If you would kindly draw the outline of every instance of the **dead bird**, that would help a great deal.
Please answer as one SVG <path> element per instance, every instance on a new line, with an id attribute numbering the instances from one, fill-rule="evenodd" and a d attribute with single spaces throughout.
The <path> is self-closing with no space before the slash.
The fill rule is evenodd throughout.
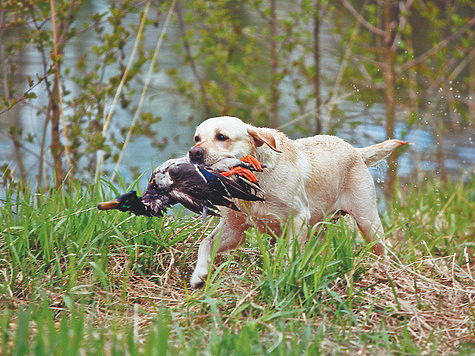
<path id="1" fill-rule="evenodd" d="M 162 216 L 168 207 L 180 203 L 191 211 L 203 214 L 203 219 L 208 215 L 220 216 L 216 206 L 222 206 L 239 211 L 232 199 L 240 199 L 250 201 L 264 201 L 265 192 L 259 186 L 254 171 L 262 171 L 262 166 L 253 156 L 247 156 L 240 160 L 233 158 L 226 158 L 216 163 L 212 168 L 190 163 L 186 156 L 181 158 L 168 160 L 156 168 L 152 175 L 146 191 L 141 198 L 137 196 L 135 190 L 120 196 L 114 201 L 101 203 L 97 206 L 99 210 L 117 209 L 121 211 L 128 211 L 136 215 L 155 216 Z"/>

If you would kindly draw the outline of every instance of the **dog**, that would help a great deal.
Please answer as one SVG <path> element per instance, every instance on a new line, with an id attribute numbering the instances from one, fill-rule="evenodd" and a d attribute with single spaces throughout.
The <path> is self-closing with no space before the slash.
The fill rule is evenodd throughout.
<path id="1" fill-rule="evenodd" d="M 207 277 L 214 241 L 219 239 L 218 253 L 234 249 L 245 241 L 245 233 L 248 228 L 254 226 L 261 232 L 272 232 L 278 237 L 281 233 L 283 224 L 291 218 L 298 229 L 291 233 L 291 238 L 297 238 L 301 245 L 307 241 L 309 228 L 322 220 L 326 216 L 340 211 L 351 215 L 355 220 L 367 243 L 372 243 L 372 250 L 377 255 L 385 255 L 385 243 L 382 239 L 384 231 L 378 214 L 374 182 L 367 166 L 381 160 L 397 148 L 409 142 L 393 139 L 364 148 L 355 148 L 336 136 L 320 135 L 292 140 L 276 129 L 254 127 L 235 117 L 223 116 L 211 118 L 201 123 L 196 129 L 194 139 L 195 143 L 188 153 L 189 161 L 211 167 L 219 165 L 220 161 L 230 158 L 241 158 L 251 154 L 266 167 L 262 172 L 256 173 L 261 187 L 266 193 L 266 202 L 237 202 L 240 212 L 230 210 L 225 208 L 221 209 L 221 217 L 217 227 L 200 243 L 196 265 L 190 281 L 192 288 L 201 288 Z"/>

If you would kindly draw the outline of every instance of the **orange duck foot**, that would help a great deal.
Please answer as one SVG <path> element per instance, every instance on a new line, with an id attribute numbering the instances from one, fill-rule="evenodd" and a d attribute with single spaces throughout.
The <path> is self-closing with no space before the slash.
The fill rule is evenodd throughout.
<path id="1" fill-rule="evenodd" d="M 240 159 L 242 161 L 251 164 L 252 167 L 258 172 L 262 172 L 262 166 L 260 162 L 253 156 L 252 155 L 248 155 Z"/>
<path id="2" fill-rule="evenodd" d="M 238 166 L 226 172 L 223 172 L 220 174 L 226 177 L 236 174 L 242 176 L 248 180 L 253 183 L 258 183 L 258 180 L 256 176 L 248 169 Z"/>

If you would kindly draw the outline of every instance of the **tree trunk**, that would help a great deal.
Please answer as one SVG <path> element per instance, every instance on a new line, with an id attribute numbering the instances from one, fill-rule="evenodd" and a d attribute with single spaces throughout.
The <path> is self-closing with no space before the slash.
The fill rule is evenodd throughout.
<path id="1" fill-rule="evenodd" d="M 0 61 L 2 64 L 2 84 L 5 98 L 10 99 L 10 89 L 9 85 L 11 64 L 8 61 L 5 48 L 6 44 L 4 37 L 5 33 L 5 30 L 0 30 Z M 23 156 L 21 150 L 21 144 L 19 138 L 19 136 L 21 140 L 21 131 L 14 129 L 10 135 L 14 148 L 15 157 L 18 167 L 21 179 L 22 179 L 23 183 L 26 183 L 26 171 L 23 160 Z M 17 127 L 20 125 L 15 122 L 15 118 L 11 111 L 6 113 L 7 118 L 13 127 Z M 5 13 L 1 11 L 0 15 L 1 21 L 0 19 L 1 26 L 5 28 Z"/>
<path id="2" fill-rule="evenodd" d="M 69 166 L 71 177 L 73 173 L 73 166 L 70 157 L 68 145 L 68 137 L 66 123 L 62 109 L 61 82 L 60 77 L 61 73 L 60 68 L 61 61 L 69 27 L 73 18 L 74 11 L 74 6 L 68 8 L 68 11 L 58 24 L 56 21 L 56 12 L 54 0 L 50 0 L 51 17 L 53 36 L 53 42 L 54 68 L 55 72 L 53 89 L 49 97 L 48 113 L 51 119 L 51 153 L 53 157 L 53 162 L 55 182 L 55 186 L 58 188 L 62 185 L 64 177 L 63 164 L 62 160 L 63 152 L 63 146 L 61 143 L 60 120 L 63 119 L 63 135 L 66 161 L 67 160 Z"/>
<path id="3" fill-rule="evenodd" d="M 271 126 L 275 128 L 279 126 L 278 106 L 279 100 L 279 94 L 278 87 L 279 83 L 278 76 L 278 67 L 277 38 L 277 28 L 276 5 L 276 0 L 270 0 L 270 18 L 269 22 L 270 28 L 270 46 L 271 68 L 270 98 L 271 102 L 271 109 L 270 107 L 271 115 Z"/>
<path id="4" fill-rule="evenodd" d="M 49 102 L 49 110 L 51 114 L 51 151 L 53 158 L 54 173 L 55 179 L 55 185 L 57 189 L 61 186 L 63 179 L 62 153 L 63 153 L 61 142 L 61 135 L 59 126 L 60 124 L 60 110 L 58 105 L 59 99 L 59 83 L 56 75 L 55 78 L 52 95 Z M 59 70 L 59 64 L 56 69 Z"/>
<path id="5" fill-rule="evenodd" d="M 383 77 L 385 85 L 384 92 L 384 96 L 386 107 L 386 135 L 388 139 L 394 138 L 395 120 L 395 85 L 394 62 L 394 58 L 395 54 L 392 48 L 393 30 L 391 24 L 391 0 L 385 0 L 383 12 L 385 34 L 384 39 Z M 393 154 L 388 157 L 388 173 L 385 187 L 387 196 L 391 198 L 394 196 L 395 190 L 395 186 L 397 175 L 397 155 L 395 151 Z"/>
<path id="6" fill-rule="evenodd" d="M 321 27 L 320 11 L 321 7 L 320 0 L 315 0 L 315 8 L 313 28 L 313 33 L 314 49 L 313 53 L 315 69 L 314 77 L 313 82 L 314 88 L 315 106 L 315 125 L 314 134 L 322 134 L 321 107 L 321 98 L 320 75 L 320 25 Z"/>
<path id="7" fill-rule="evenodd" d="M 473 97 L 475 94 L 475 60 L 471 60 L 469 64 L 469 96 Z M 468 104 L 469 108 L 468 112 L 474 113 L 475 111 L 475 101 L 473 100 L 469 100 L 467 106 Z"/>

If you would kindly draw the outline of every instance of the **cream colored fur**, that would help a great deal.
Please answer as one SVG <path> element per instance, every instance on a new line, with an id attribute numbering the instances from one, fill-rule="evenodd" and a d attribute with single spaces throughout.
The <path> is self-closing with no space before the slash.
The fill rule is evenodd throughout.
<path id="1" fill-rule="evenodd" d="M 382 239 L 383 231 L 377 208 L 374 183 L 367 166 L 385 157 L 398 147 L 408 143 L 400 140 L 390 140 L 368 147 L 356 149 L 341 139 L 334 136 L 322 135 L 292 140 L 277 130 L 251 126 L 234 117 L 219 117 L 206 120 L 197 127 L 195 135 L 196 147 L 201 147 L 204 152 L 201 162 L 208 166 L 219 165 L 220 160 L 231 157 L 240 158 L 250 154 L 254 156 L 267 167 L 262 172 L 257 174 L 261 188 L 266 192 L 266 202 L 237 202 L 242 212 L 235 212 L 223 207 L 221 220 L 211 234 L 202 241 L 199 248 L 197 264 L 191 279 L 191 285 L 195 288 L 202 286 L 208 272 L 212 247 L 215 239 L 219 239 L 218 253 L 232 249 L 245 241 L 245 231 L 253 225 L 261 231 L 272 231 L 279 236 L 281 232 L 281 226 L 293 216 L 295 230 L 293 234 L 302 245 L 307 239 L 309 227 L 314 226 L 326 216 L 342 210 L 353 216 L 367 242 L 377 241 L 372 248 L 377 255 L 385 255 L 385 243 Z"/>

